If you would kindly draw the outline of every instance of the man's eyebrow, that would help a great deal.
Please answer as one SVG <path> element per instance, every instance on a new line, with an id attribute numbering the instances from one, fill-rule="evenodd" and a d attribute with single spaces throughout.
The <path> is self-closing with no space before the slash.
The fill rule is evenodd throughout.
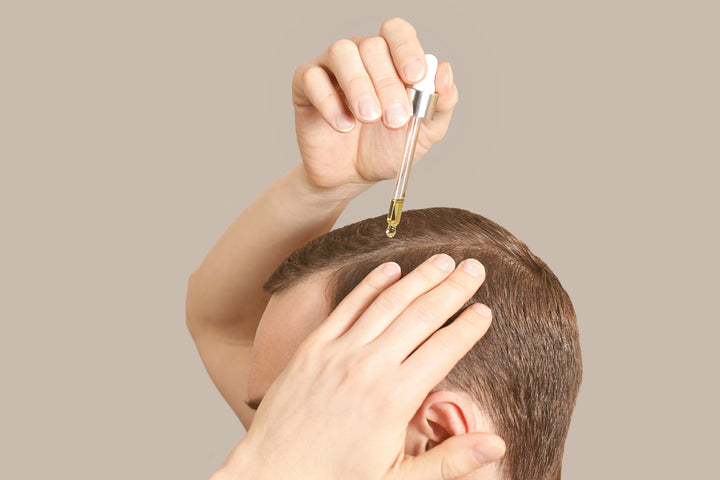
<path id="1" fill-rule="evenodd" d="M 258 398 L 246 401 L 245 402 L 248 407 L 255 411 L 258 409 L 263 397 L 259 397 L 261 398 Z"/>

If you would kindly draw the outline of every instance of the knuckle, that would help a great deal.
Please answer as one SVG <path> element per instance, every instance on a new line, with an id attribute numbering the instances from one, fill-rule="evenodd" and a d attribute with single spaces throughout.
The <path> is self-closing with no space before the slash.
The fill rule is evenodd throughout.
<path id="1" fill-rule="evenodd" d="M 330 92 L 315 102 L 315 106 L 321 113 L 326 115 L 332 113 L 336 110 L 335 106 L 337 105 L 336 100 L 336 96 L 334 92 Z"/>
<path id="2" fill-rule="evenodd" d="M 440 332 L 436 333 L 435 344 L 436 348 L 444 354 L 445 353 L 453 351 L 455 348 L 454 344 L 446 333 L 448 332 Z"/>
<path id="3" fill-rule="evenodd" d="M 320 378 L 323 379 L 331 378 L 336 370 L 339 368 L 342 368 L 343 362 L 342 364 L 343 358 L 339 355 L 331 355 L 318 364 L 318 369 Z"/>
<path id="4" fill-rule="evenodd" d="M 357 49 L 357 45 L 351 40 L 347 39 L 340 39 L 331 44 L 328 49 L 328 56 L 333 60 L 348 54 L 350 52 Z"/>
<path id="5" fill-rule="evenodd" d="M 460 472 L 456 464 L 452 461 L 451 457 L 442 457 L 440 467 L 440 479 L 447 480 L 459 478 L 463 475 L 464 472 Z"/>
<path id="6" fill-rule="evenodd" d="M 316 370 L 317 354 L 317 350 L 307 345 L 300 345 L 296 350 L 292 356 L 285 369 L 292 375 L 298 372 L 303 372 L 305 373 Z M 324 365 L 324 363 L 320 361 L 320 365 Z"/>
<path id="7" fill-rule="evenodd" d="M 436 312 L 432 309 L 425 306 L 419 306 L 414 309 L 413 315 L 416 320 L 417 321 L 424 324 L 432 324 L 436 323 L 438 316 Z"/>
<path id="8" fill-rule="evenodd" d="M 365 39 L 360 43 L 359 48 L 362 53 L 366 54 L 371 52 L 374 53 L 380 51 L 388 51 L 388 47 L 387 43 L 383 37 L 377 36 L 373 36 Z"/>
<path id="9" fill-rule="evenodd" d="M 441 332 L 446 337 L 440 337 L 437 342 L 442 350 L 447 352 L 461 348 L 460 344 L 472 339 L 474 343 L 480 340 L 488 329 L 489 326 L 486 319 L 476 313 L 470 314 L 463 311 L 453 323 L 453 329 Z"/>
<path id="10" fill-rule="evenodd" d="M 446 281 L 446 287 L 451 290 L 452 293 L 458 296 L 466 296 L 470 293 L 474 286 L 471 281 L 471 277 L 464 275 L 451 275 Z"/>
<path id="11" fill-rule="evenodd" d="M 483 330 L 488 328 L 488 322 L 492 322 L 493 318 L 492 311 L 489 311 L 489 314 L 481 313 L 472 307 L 468 309 L 472 311 L 472 315 L 467 315 L 469 324 L 470 322 L 472 330 L 479 329 Z"/>
<path id="12" fill-rule="evenodd" d="M 410 40 L 407 38 L 397 42 L 395 45 L 396 50 L 398 50 L 398 51 L 410 44 Z"/>
<path id="13" fill-rule="evenodd" d="M 302 63 L 295 69 L 293 76 L 296 80 L 300 79 L 304 79 L 305 77 L 306 72 L 316 65 L 311 62 L 307 61 Z"/>
<path id="14" fill-rule="evenodd" d="M 415 35 L 415 30 L 413 26 L 407 21 L 400 17 L 393 17 L 383 22 L 380 30 L 382 35 L 383 35 L 397 31 L 399 29 L 404 28 L 411 32 Z"/>
<path id="15" fill-rule="evenodd" d="M 320 343 L 316 336 L 311 334 L 300 343 L 297 348 L 295 354 L 296 357 L 311 358 L 316 357 L 320 349 Z"/>
<path id="16" fill-rule="evenodd" d="M 417 269 L 417 273 L 425 283 L 429 283 L 433 284 L 438 283 L 440 272 L 437 266 L 433 264 L 424 264 Z"/>
<path id="17" fill-rule="evenodd" d="M 393 25 L 396 21 L 398 17 L 394 17 L 385 21 L 381 24 L 380 33 L 380 35 L 384 37 L 388 35 L 387 34 L 393 30 Z"/>
<path id="18" fill-rule="evenodd" d="M 397 296 L 391 292 L 385 291 L 376 298 L 375 302 L 382 310 L 391 312 L 395 310 L 399 304 Z"/>
<path id="19" fill-rule="evenodd" d="M 386 277 L 385 273 L 376 272 L 376 273 L 367 277 L 364 282 L 368 287 L 377 292 L 383 291 L 387 284 Z"/>
<path id="20" fill-rule="evenodd" d="M 358 379 L 366 379 L 373 378 L 376 367 L 376 361 L 374 356 L 369 354 L 364 354 L 348 360 L 344 374 L 344 378 L 349 381 L 354 381 Z"/>
<path id="21" fill-rule="evenodd" d="M 367 77 L 361 74 L 360 75 L 356 75 L 347 79 L 347 89 L 350 91 L 355 91 L 357 88 L 357 92 L 365 91 L 369 86 Z"/>
<path id="22" fill-rule="evenodd" d="M 309 65 L 300 73 L 302 82 L 305 84 L 312 84 L 312 79 L 318 77 L 316 76 L 322 72 L 322 68 L 318 66 L 313 64 L 314 65 Z"/>
<path id="23" fill-rule="evenodd" d="M 402 89 L 400 81 L 395 78 L 389 76 L 376 79 L 374 79 L 374 84 L 375 88 L 378 93 L 387 91 L 388 90 L 397 90 L 398 92 Z"/>

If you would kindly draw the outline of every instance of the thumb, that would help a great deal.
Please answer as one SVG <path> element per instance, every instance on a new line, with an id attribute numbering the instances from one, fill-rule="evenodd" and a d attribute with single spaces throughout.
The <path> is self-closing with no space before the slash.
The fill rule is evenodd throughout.
<path id="1" fill-rule="evenodd" d="M 488 433 L 473 433 L 462 435 L 457 435 L 449 438 L 430 450 L 412 459 L 402 478 L 410 480 L 455 480 L 467 475 L 488 464 L 496 461 L 504 456 L 506 448 L 504 441 L 496 435 Z"/>

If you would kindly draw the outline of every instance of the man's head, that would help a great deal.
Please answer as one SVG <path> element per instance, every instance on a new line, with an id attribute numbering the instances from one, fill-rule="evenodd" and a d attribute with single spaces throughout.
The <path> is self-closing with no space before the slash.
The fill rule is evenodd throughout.
<path id="1" fill-rule="evenodd" d="M 405 212 L 396 238 L 385 237 L 385 216 L 361 221 L 331 232 L 310 242 L 287 258 L 266 283 L 264 288 L 273 295 L 257 332 L 250 379 L 257 393 L 263 393 L 288 362 L 296 347 L 371 270 L 383 262 L 395 261 L 406 274 L 435 253 L 447 253 L 458 263 L 466 258 L 477 258 L 485 267 L 487 279 L 468 303 L 483 302 L 493 311 L 493 322 L 488 332 L 430 394 L 409 427 L 430 447 L 464 428 L 488 429 L 503 437 L 508 447 L 500 472 L 503 478 L 549 480 L 559 478 L 564 444 L 581 379 L 582 366 L 575 314 L 570 299 L 551 270 L 523 244 L 503 228 L 481 216 L 459 209 L 434 208 Z"/>

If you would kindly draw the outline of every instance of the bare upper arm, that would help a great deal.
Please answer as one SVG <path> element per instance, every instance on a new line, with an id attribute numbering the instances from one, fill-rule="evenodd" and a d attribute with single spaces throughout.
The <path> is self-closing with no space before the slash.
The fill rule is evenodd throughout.
<path id="1" fill-rule="evenodd" d="M 224 337 L 212 332 L 190 329 L 197 348 L 203 363 L 208 373 L 216 387 L 238 417 L 247 431 L 256 412 L 245 403 L 248 399 L 247 387 L 253 343 L 251 340 Z"/>

